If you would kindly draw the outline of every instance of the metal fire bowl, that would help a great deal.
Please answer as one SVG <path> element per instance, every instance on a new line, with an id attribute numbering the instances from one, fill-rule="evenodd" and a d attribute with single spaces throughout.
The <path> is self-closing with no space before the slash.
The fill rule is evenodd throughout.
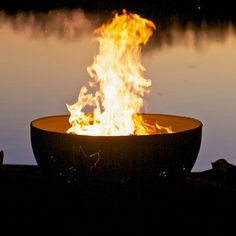
<path id="1" fill-rule="evenodd" d="M 31 140 L 33 152 L 39 167 L 52 178 L 60 178 L 69 183 L 77 183 L 83 185 L 93 182 L 105 184 L 106 183 L 123 183 L 129 180 L 136 179 L 140 181 L 150 180 L 155 181 L 162 179 L 176 178 L 185 176 L 189 174 L 197 158 L 201 143 L 202 123 L 196 119 L 185 117 L 168 115 L 152 114 L 142 114 L 144 120 L 151 124 L 157 123 L 162 126 L 172 126 L 174 133 L 168 134 L 160 134 L 137 136 L 90 136 L 69 134 L 66 132 L 70 125 L 68 121 L 69 116 L 65 115 L 46 117 L 40 118 L 31 122 Z"/>

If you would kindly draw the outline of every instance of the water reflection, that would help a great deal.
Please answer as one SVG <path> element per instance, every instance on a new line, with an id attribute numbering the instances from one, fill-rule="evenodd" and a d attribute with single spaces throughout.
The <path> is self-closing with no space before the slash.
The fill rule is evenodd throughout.
<path id="1" fill-rule="evenodd" d="M 176 23 L 166 26 L 163 28 L 160 27 L 156 35 L 155 40 L 155 46 L 161 48 L 165 47 L 169 47 L 181 44 L 188 46 L 190 46 L 189 44 L 194 47 L 198 50 L 201 50 L 202 47 L 207 46 L 208 43 L 216 42 L 217 43 L 223 43 L 228 40 L 229 35 L 234 35 L 236 32 L 236 27 L 230 22 L 222 24 L 212 24 L 208 25 L 205 21 L 200 24 L 187 23 L 187 25 L 183 25 Z"/>
<path id="2" fill-rule="evenodd" d="M 87 15 L 81 10 L 66 11 L 64 10 L 59 11 L 54 10 L 47 13 L 33 13 L 29 12 L 27 13 L 21 12 L 17 14 L 13 15 L 8 15 L 2 11 L 0 14 L 0 26 L 4 27 L 8 26 L 11 30 L 17 32 L 17 33 L 28 32 L 32 38 L 42 37 L 46 38 L 52 36 L 63 39 L 71 40 L 75 40 L 79 38 L 83 34 L 89 32 L 94 26 L 99 24 L 98 16 L 97 18 L 96 15 Z"/>
<path id="3" fill-rule="evenodd" d="M 93 36 L 93 30 L 111 15 L 91 15 L 79 10 L 72 11 L 54 11 L 47 13 L 23 13 L 13 16 L 9 16 L 2 12 L 0 14 L 0 91 L 0 147 L 5 153 L 5 163 L 19 163 L 36 164 L 31 150 L 29 128 L 30 121 L 41 116 L 68 113 L 65 104 L 68 103 L 72 104 L 76 101 L 80 87 L 88 81 L 89 77 L 85 68 L 90 65 L 97 50 L 98 45 Z M 234 92 L 236 73 L 235 67 L 236 49 L 236 40 L 235 27 L 232 23 L 216 24 L 209 24 L 202 22 L 197 24 L 189 23 L 181 24 L 175 19 L 169 25 L 157 21 L 157 31 L 143 52 L 143 63 L 147 69 L 146 76 L 152 80 L 152 90 L 146 99 L 148 112 L 163 113 L 192 116 L 201 120 L 204 124 L 202 146 L 194 171 L 210 168 L 213 161 L 220 158 L 225 158 L 230 162 L 236 164 L 234 157 L 236 150 L 234 143 L 236 136 L 234 125 L 236 114 L 234 110 L 236 103 Z"/>

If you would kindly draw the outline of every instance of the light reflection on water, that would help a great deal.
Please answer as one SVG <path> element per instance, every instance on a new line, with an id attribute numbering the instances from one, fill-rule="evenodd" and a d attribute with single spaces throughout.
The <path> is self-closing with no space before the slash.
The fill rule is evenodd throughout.
<path id="1" fill-rule="evenodd" d="M 70 13 L 52 12 L 47 15 L 21 15 L 17 17 L 9 17 L 2 13 L 0 15 L 0 109 L 0 149 L 4 149 L 5 157 L 5 163 L 28 164 L 36 164 L 31 148 L 30 139 L 30 123 L 33 119 L 43 116 L 68 113 L 65 103 L 71 104 L 76 101 L 80 87 L 88 81 L 89 77 L 85 68 L 92 63 L 93 57 L 96 53 L 98 44 L 93 38 L 93 30 L 101 20 L 98 16 L 89 17 L 80 11 L 74 11 Z M 210 26 L 203 24 L 199 27 L 190 26 L 183 28 L 177 25 L 162 29 L 158 29 L 154 37 L 143 51 L 143 63 L 146 68 L 146 77 L 152 80 L 151 92 L 146 98 L 147 104 L 147 111 L 151 113 L 164 113 L 196 117 L 204 123 L 201 149 L 196 163 L 194 167 L 195 171 L 211 168 L 211 163 L 220 158 L 223 158 L 236 165 L 236 147 L 235 143 L 236 135 L 234 122 L 236 118 L 235 80 L 236 76 L 236 38 L 234 27 L 229 24 Z"/>

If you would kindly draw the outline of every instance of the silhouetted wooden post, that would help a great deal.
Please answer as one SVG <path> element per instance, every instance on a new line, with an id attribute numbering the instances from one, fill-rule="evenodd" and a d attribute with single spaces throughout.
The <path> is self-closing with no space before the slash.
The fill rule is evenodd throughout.
<path id="1" fill-rule="evenodd" d="M 4 153 L 1 149 L 0 154 L 0 165 L 4 164 L 3 163 Z"/>

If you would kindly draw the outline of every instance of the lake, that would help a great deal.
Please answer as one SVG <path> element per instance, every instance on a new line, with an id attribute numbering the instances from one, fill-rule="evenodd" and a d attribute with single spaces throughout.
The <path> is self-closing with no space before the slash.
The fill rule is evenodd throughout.
<path id="1" fill-rule="evenodd" d="M 47 13 L 21 13 L 17 15 L 10 15 L 0 12 L 0 150 L 4 150 L 4 164 L 36 164 L 31 148 L 30 135 L 30 121 L 40 117 L 59 114 L 68 114 L 66 104 L 72 104 L 76 102 L 81 86 L 87 83 L 90 79 L 86 69 L 91 63 L 98 50 L 98 44 L 94 36 L 94 29 L 100 25 L 105 19 L 112 18 L 112 14 L 103 17 L 98 14 L 87 14 L 80 10 L 66 11 L 57 10 Z M 151 39 L 143 49 L 142 56 L 142 62 L 146 70 L 144 77 L 152 80 L 151 93 L 145 97 L 146 103 L 145 111 L 151 113 L 161 113 L 194 117 L 202 121 L 203 129 L 201 148 L 193 170 L 199 171 L 211 168 L 211 163 L 221 158 L 225 159 L 232 164 L 236 164 L 236 130 L 235 126 L 236 114 L 236 100 L 235 96 L 236 76 L 236 26 L 229 21 L 222 24 L 209 24 L 203 21 L 197 24 L 189 23 L 184 25 L 179 23 L 178 19 L 174 19 L 167 25 L 155 19 L 157 29 Z"/>

